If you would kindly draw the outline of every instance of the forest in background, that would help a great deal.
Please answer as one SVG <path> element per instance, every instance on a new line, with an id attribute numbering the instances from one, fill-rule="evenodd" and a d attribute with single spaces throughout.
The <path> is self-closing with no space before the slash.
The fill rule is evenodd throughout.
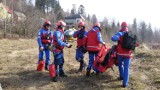
<path id="1" fill-rule="evenodd" d="M 96 15 L 96 14 L 91 15 L 89 14 L 85 14 L 88 12 L 85 12 L 85 7 L 82 5 L 79 6 L 77 11 L 74 7 L 72 9 L 65 12 L 62 8 L 59 1 L 57 0 L 36 0 L 35 2 L 35 6 L 32 2 L 32 0 L 0 0 L 0 1 L 8 6 L 11 10 L 23 13 L 26 15 L 26 20 L 15 23 L 14 24 L 13 18 L 10 20 L 7 19 L 3 21 L 0 21 L 0 37 L 3 38 L 15 38 L 13 37 L 22 38 L 33 38 L 37 36 L 38 29 L 42 27 L 42 23 L 41 20 L 43 19 L 47 19 L 51 21 L 53 25 L 52 29 L 54 29 L 54 24 L 59 20 L 64 20 L 65 17 L 68 16 L 76 14 L 80 14 L 85 18 L 85 22 L 87 22 L 88 31 L 92 26 L 94 22 L 98 21 Z M 133 21 L 133 23 L 129 23 L 129 30 L 135 33 L 138 37 L 139 42 L 144 43 L 150 43 L 148 44 L 155 43 L 160 43 L 160 29 L 152 27 L 151 23 L 147 23 L 143 21 L 139 22 L 138 23 L 136 17 Z M 121 22 L 117 22 L 114 20 L 113 20 L 109 22 L 107 18 L 105 18 L 101 21 L 100 22 L 102 26 L 103 38 L 107 41 L 109 40 L 112 35 L 120 29 L 120 26 Z"/>

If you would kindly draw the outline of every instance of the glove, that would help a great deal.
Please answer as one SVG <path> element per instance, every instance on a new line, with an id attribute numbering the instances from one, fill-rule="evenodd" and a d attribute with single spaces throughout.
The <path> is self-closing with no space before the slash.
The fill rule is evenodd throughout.
<path id="1" fill-rule="evenodd" d="M 86 47 L 84 46 L 81 47 L 82 52 L 86 53 L 87 51 Z"/>
<path id="2" fill-rule="evenodd" d="M 73 46 L 71 44 L 67 44 L 67 47 L 70 48 Z"/>
<path id="3" fill-rule="evenodd" d="M 41 47 L 40 46 L 39 51 L 43 51 L 43 49 L 45 48 Z"/>
<path id="4" fill-rule="evenodd" d="M 53 46 L 51 45 L 49 45 L 48 48 L 50 50 L 52 50 Z"/>

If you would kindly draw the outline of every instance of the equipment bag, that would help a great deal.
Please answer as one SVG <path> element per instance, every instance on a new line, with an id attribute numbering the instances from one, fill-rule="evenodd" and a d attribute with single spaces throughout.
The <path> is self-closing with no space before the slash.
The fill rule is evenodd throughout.
<path id="1" fill-rule="evenodd" d="M 106 55 L 102 63 L 101 62 L 102 66 L 109 68 L 113 66 L 117 61 L 116 62 L 117 58 L 116 51 L 117 46 L 115 44 L 114 47 L 113 45 L 111 49 L 109 49 L 109 51 Z"/>
<path id="2" fill-rule="evenodd" d="M 44 64 L 45 66 L 44 60 L 40 60 L 37 67 L 37 71 L 43 71 L 44 69 Z"/>
<path id="3" fill-rule="evenodd" d="M 136 46 L 137 38 L 137 36 L 131 32 L 125 32 L 123 36 L 122 44 L 122 48 L 129 50 L 134 50 Z"/>
<path id="4" fill-rule="evenodd" d="M 51 78 L 56 77 L 56 69 L 55 64 L 51 64 L 50 66 L 49 64 L 49 71 L 50 77 L 53 77 Z"/>

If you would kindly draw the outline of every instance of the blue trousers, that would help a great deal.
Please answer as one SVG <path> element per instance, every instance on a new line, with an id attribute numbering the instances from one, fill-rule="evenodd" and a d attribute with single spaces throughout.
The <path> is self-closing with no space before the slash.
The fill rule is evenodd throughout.
<path id="1" fill-rule="evenodd" d="M 45 67 L 47 67 L 47 69 L 50 63 L 50 50 L 48 49 L 44 49 L 44 50 L 39 52 L 39 58 L 38 63 L 40 60 L 44 60 L 43 56 L 44 58 L 44 52 L 46 57 L 45 63 Z"/>
<path id="2" fill-rule="evenodd" d="M 118 64 L 120 76 L 120 78 L 123 78 L 123 85 L 126 85 L 127 87 L 129 80 L 129 72 L 131 71 L 129 71 L 131 59 L 129 58 L 122 57 L 118 55 Z"/>
<path id="3" fill-rule="evenodd" d="M 63 66 L 64 62 L 64 56 L 63 52 L 55 52 L 54 55 L 54 63 L 56 67 L 56 73 L 57 75 L 61 75 L 64 74 Z"/>
<path id="4" fill-rule="evenodd" d="M 76 57 L 75 57 L 77 61 L 83 60 L 84 58 L 84 52 L 81 52 L 83 51 L 79 48 L 77 48 L 76 51 Z"/>
<path id="5" fill-rule="evenodd" d="M 94 51 L 96 52 L 89 52 L 89 61 L 88 65 L 87 70 L 90 70 L 93 65 L 94 60 L 97 55 L 98 55 L 98 51 Z"/>

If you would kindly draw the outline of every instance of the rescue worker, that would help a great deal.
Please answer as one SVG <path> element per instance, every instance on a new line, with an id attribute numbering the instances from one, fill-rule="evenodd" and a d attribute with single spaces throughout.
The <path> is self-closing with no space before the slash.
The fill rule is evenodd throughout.
<path id="1" fill-rule="evenodd" d="M 77 42 L 76 55 L 75 57 L 78 62 L 80 62 L 80 65 L 78 70 L 77 73 L 79 72 L 83 72 L 82 71 L 85 67 L 84 56 L 85 52 L 86 54 L 85 47 L 83 47 L 83 39 L 85 34 L 86 36 L 87 30 L 85 28 L 85 22 L 81 21 L 78 23 L 78 29 L 80 29 L 76 31 L 73 35 L 74 38 L 77 38 Z"/>
<path id="2" fill-rule="evenodd" d="M 111 40 L 114 41 L 118 42 L 117 50 L 116 50 L 118 57 L 118 62 L 119 74 L 120 72 L 119 77 L 120 78 L 118 79 L 123 80 L 123 84 L 122 87 L 126 87 L 128 86 L 129 78 L 129 71 L 131 60 L 131 58 L 132 50 L 129 50 L 122 48 L 122 44 L 123 36 L 127 31 L 128 33 L 128 28 L 127 28 L 128 26 L 126 22 L 122 22 L 121 24 L 121 28 L 116 34 L 112 36 Z M 138 47 L 138 44 L 137 45 Z"/>
<path id="3" fill-rule="evenodd" d="M 55 48 L 53 49 L 54 57 L 54 62 L 56 70 L 56 77 L 53 78 L 53 81 L 56 82 L 57 80 L 57 76 L 63 77 L 67 77 L 67 76 L 64 72 L 63 68 L 64 60 L 64 56 L 63 51 L 64 47 L 72 48 L 70 47 L 73 46 L 65 42 L 64 41 L 64 32 L 66 24 L 66 23 L 61 20 L 57 22 L 57 26 L 56 30 L 53 34 L 53 44 Z"/>
<path id="4" fill-rule="evenodd" d="M 98 54 L 98 50 L 99 51 L 101 47 L 100 44 L 104 44 L 106 43 L 102 40 L 101 31 L 100 33 L 101 29 L 100 26 L 101 26 L 99 22 L 98 22 L 94 23 L 94 24 L 93 28 L 89 31 L 88 31 L 87 35 L 85 35 L 83 46 L 84 45 L 88 46 L 86 47 L 89 54 L 89 62 L 87 68 L 86 76 L 90 76 L 90 72 L 95 58 Z M 100 72 L 96 72 L 97 74 Z"/>
<path id="5" fill-rule="evenodd" d="M 50 49 L 49 48 L 51 45 L 53 37 L 53 34 L 51 30 L 50 31 L 51 23 L 49 20 L 46 20 L 43 25 L 43 29 L 42 27 L 38 32 L 38 36 L 37 40 L 39 47 L 39 53 L 38 64 L 42 59 L 44 62 L 44 58 L 43 57 L 45 52 L 46 59 L 45 62 L 45 70 L 48 70 L 50 62 Z"/>

